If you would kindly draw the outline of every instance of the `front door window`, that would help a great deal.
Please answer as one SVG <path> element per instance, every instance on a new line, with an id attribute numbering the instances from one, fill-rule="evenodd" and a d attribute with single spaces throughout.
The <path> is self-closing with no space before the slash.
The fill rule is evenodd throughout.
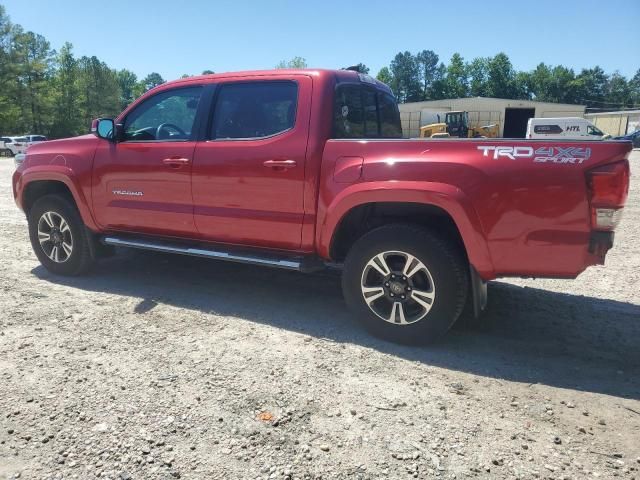
<path id="1" fill-rule="evenodd" d="M 202 87 L 193 87 L 172 90 L 155 95 L 137 107 L 127 115 L 124 125 L 124 141 L 186 141 L 191 139 Z"/>

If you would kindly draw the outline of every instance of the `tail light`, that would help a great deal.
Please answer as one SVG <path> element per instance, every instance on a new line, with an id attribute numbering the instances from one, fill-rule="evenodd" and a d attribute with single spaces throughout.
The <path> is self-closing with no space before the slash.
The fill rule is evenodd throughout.
<path id="1" fill-rule="evenodd" d="M 621 218 L 624 205 L 628 195 L 630 174 L 628 160 L 618 162 L 595 168 L 587 172 L 587 180 L 591 213 L 592 227 L 597 230 L 614 230 Z"/>

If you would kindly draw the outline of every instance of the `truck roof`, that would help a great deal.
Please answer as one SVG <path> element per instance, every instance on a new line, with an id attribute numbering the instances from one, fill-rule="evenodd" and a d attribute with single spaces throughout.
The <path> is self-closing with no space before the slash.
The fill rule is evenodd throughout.
<path id="1" fill-rule="evenodd" d="M 536 122 L 559 121 L 588 121 L 587 119 L 580 117 L 539 117 L 537 118 L 531 118 L 528 120 L 532 120 Z"/>
<path id="2" fill-rule="evenodd" d="M 307 75 L 320 78 L 322 80 L 328 79 L 332 77 L 338 82 L 363 82 L 370 83 L 381 89 L 391 92 L 390 87 L 371 76 L 351 70 L 313 69 L 272 69 L 268 70 L 262 70 L 227 72 L 193 76 L 178 79 L 166 82 L 150 90 L 160 89 L 179 84 L 206 81 L 214 81 L 219 79 L 238 78 L 253 76 L 284 76 Z"/>

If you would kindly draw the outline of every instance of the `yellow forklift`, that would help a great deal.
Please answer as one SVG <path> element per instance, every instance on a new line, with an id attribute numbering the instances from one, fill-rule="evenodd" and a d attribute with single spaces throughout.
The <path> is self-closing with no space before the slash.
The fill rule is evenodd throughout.
<path id="1" fill-rule="evenodd" d="M 420 138 L 445 138 L 449 137 L 464 138 L 497 138 L 499 135 L 499 124 L 497 123 L 484 126 L 469 126 L 468 112 L 464 111 L 452 111 L 446 113 L 444 122 L 430 124 L 420 128 Z"/>

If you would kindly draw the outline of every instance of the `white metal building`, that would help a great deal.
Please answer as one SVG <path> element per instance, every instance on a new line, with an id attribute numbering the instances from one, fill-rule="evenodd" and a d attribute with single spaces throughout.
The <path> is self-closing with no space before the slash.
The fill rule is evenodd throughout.
<path id="1" fill-rule="evenodd" d="M 614 136 L 619 136 L 629 134 L 640 129 L 640 110 L 629 110 L 625 111 L 621 111 L 601 113 L 589 113 L 584 116 L 595 124 L 599 129 L 608 134 Z"/>
<path id="2" fill-rule="evenodd" d="M 526 133 L 526 126 L 529 118 L 570 117 L 583 117 L 585 113 L 585 106 L 579 105 L 521 100 L 515 100 L 481 97 L 472 97 L 407 103 L 399 105 L 404 136 L 411 138 L 418 137 L 420 127 L 437 121 L 436 114 L 441 112 L 461 110 L 469 112 L 470 125 L 477 126 L 499 123 L 501 136 L 507 138 L 524 138 Z"/>

